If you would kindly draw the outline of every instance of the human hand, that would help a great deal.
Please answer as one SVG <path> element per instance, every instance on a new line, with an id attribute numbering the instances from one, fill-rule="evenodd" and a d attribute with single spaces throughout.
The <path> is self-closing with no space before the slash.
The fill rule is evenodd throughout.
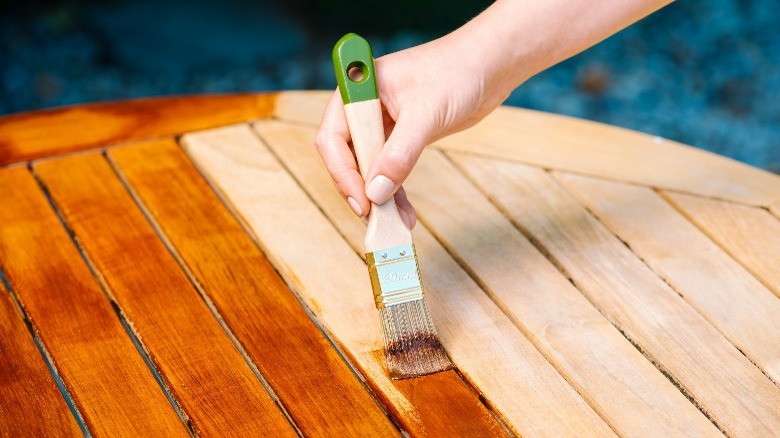
<path id="1" fill-rule="evenodd" d="M 371 203 L 381 204 L 394 195 L 401 217 L 411 230 L 417 219 L 401 185 L 411 171 L 425 146 L 438 139 L 471 126 L 495 108 L 506 98 L 513 87 L 507 86 L 497 89 L 493 72 L 476 62 L 470 64 L 463 59 L 461 41 L 453 35 L 426 44 L 379 58 L 375 61 L 378 93 L 383 106 L 383 115 L 387 141 L 368 170 L 366 184 L 360 174 L 350 142 L 350 135 L 340 94 L 335 92 L 326 108 L 316 142 L 316 146 L 339 190 L 355 213 L 361 216 L 368 215 Z"/>
<path id="2" fill-rule="evenodd" d="M 666 4 L 672 0 L 636 0 L 589 2 L 572 2 L 568 0 L 548 0 L 544 2 L 525 2 L 513 0 L 498 0 L 480 15 L 452 33 L 428 43 L 379 58 L 375 62 L 378 93 L 383 106 L 386 143 L 367 171 L 365 182 L 359 173 L 341 98 L 337 90 L 327 105 L 316 140 L 316 147 L 339 190 L 355 213 L 366 217 L 372 203 L 381 204 L 394 195 L 401 217 L 411 230 L 416 221 L 416 215 L 401 185 L 409 174 L 425 146 L 441 138 L 472 126 L 503 102 L 512 90 L 533 75 L 587 48 Z"/>

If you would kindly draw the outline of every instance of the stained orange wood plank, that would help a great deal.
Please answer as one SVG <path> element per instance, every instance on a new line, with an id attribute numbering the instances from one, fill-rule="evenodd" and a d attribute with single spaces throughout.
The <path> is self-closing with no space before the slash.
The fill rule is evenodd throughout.
<path id="1" fill-rule="evenodd" d="M 253 230 L 268 256 L 288 283 L 298 294 L 363 376 L 401 428 L 412 436 L 506 436 L 506 432 L 454 370 L 420 378 L 394 381 L 389 378 L 385 362 L 380 324 L 372 298 L 365 264 L 330 225 L 327 220 L 279 163 L 245 125 L 188 135 L 183 140 L 195 163 L 209 175 L 219 168 L 236 177 L 230 181 L 220 181 L 223 193 Z M 256 200 L 248 209 L 246 199 Z M 478 314 L 480 309 L 474 308 L 471 313 Z"/>
<path id="2" fill-rule="evenodd" d="M 235 433 L 274 436 L 295 436 L 294 430 L 229 338 L 178 264 L 168 251 L 102 155 L 89 154 L 44 162 L 35 166 L 35 171 L 44 182 L 73 232 L 160 372 L 161 376 L 189 419 L 192 427 L 198 433 L 220 435 Z"/>
<path id="3" fill-rule="evenodd" d="M 0 165 L 113 144 L 184 133 L 269 116 L 273 110 L 275 94 L 236 94 L 232 95 L 217 95 L 170 97 L 91 104 L 51 109 L 0 117 Z"/>
<path id="4" fill-rule="evenodd" d="M 480 393 L 487 403 L 517 434 L 582 435 L 609 435 L 613 433 L 606 424 L 545 359 L 523 334 L 456 262 L 423 225 L 415 229 L 415 241 L 428 303 L 441 340 L 459 371 Z M 257 122 L 255 128 L 267 145 L 272 148 L 319 208 L 327 215 L 356 252 L 363 253 L 365 225 L 355 216 L 334 187 L 319 157 L 311 146 L 315 133 L 311 128 L 268 120 Z M 209 141 L 214 149 L 225 151 L 233 161 L 240 155 L 247 159 L 263 155 L 260 147 L 250 148 L 247 136 L 245 153 L 239 154 L 237 145 L 245 142 L 237 128 L 228 142 L 221 143 L 216 129 Z M 232 188 L 238 178 L 231 174 L 212 172 L 219 181 Z M 241 212 L 252 212 L 251 204 L 243 201 Z M 365 274 L 355 273 L 359 280 L 366 280 Z M 255 227 L 263 227 L 254 220 Z M 233 190 L 238 199 L 243 199 Z"/>
<path id="5" fill-rule="evenodd" d="M 53 436 L 80 436 L 81 431 L 69 409 L 22 319 L 4 287 L 0 284 L 0 436 L 42 435 Z"/>
<path id="6" fill-rule="evenodd" d="M 780 383 L 780 301 L 776 296 L 651 189 L 639 186 L 624 184 L 571 174 L 555 173 L 557 179 L 656 272 L 762 370 L 776 383 Z M 775 236 L 776 244 L 780 246 L 780 232 Z M 771 233 L 765 238 L 772 240 Z"/>
<path id="7" fill-rule="evenodd" d="M 616 237 L 543 170 L 516 163 L 455 153 L 451 155 L 460 168 L 523 230 L 543 249 L 589 299 L 651 360 L 663 370 L 728 434 L 752 436 L 773 434 L 780 429 L 780 390 L 710 324 L 650 269 Z"/>
<path id="8" fill-rule="evenodd" d="M 12 188 L 3 192 L 0 214 L 0 263 L 9 282 L 54 364 L 91 434 L 107 436 L 136 436 L 143 435 L 188 436 L 187 431 L 134 346 L 107 298 L 102 292 L 32 176 L 24 167 L 0 169 L 0 187 Z"/>
<path id="9" fill-rule="evenodd" d="M 780 298 L 780 218 L 776 217 L 766 210 L 737 204 L 670 192 L 661 193 L 680 211 L 776 294 Z"/>
<path id="10" fill-rule="evenodd" d="M 310 318 L 282 279 L 173 140 L 162 140 L 145 144 L 111 149 L 109 155 L 165 234 L 172 245 L 275 392 L 305 436 L 397 436 L 398 432 L 328 340 Z"/>

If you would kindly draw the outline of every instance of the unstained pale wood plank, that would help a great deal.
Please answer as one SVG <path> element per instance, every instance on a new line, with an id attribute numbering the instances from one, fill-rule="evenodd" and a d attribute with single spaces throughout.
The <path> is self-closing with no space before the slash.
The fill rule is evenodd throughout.
<path id="1" fill-rule="evenodd" d="M 319 124 L 324 112 L 325 107 L 328 101 L 335 92 L 318 90 L 316 91 L 287 91 L 278 93 L 275 103 L 273 113 L 273 117 L 288 122 L 307 124 L 312 125 Z"/>
<path id="2" fill-rule="evenodd" d="M 649 188 L 560 173 L 555 173 L 557 179 L 638 255 L 661 277 L 666 281 L 776 383 L 780 381 L 780 300 L 748 272 Z M 776 243 L 780 245 L 780 232 Z"/>
<path id="3" fill-rule="evenodd" d="M 763 209 L 693 196 L 669 192 L 661 193 L 683 214 L 776 294 L 780 298 L 780 218 Z"/>
<path id="4" fill-rule="evenodd" d="M 91 433 L 108 436 L 137 436 L 142 435 L 189 436 L 186 429 L 160 388 L 101 290 L 31 174 L 26 168 L 15 167 L 0 170 L 0 187 L 14 188 L 3 193 L 3 206 L 0 210 L 0 264 L 18 299 Z"/>
<path id="5" fill-rule="evenodd" d="M 584 402 L 501 312 L 424 228 L 419 226 L 414 236 L 429 304 L 442 341 L 460 372 L 474 384 L 487 400 L 518 434 L 604 434 L 609 432 Z M 262 137 L 270 145 L 317 203 L 352 244 L 355 251 L 362 253 L 365 228 L 337 193 L 311 144 L 315 132 L 311 128 L 292 126 L 278 122 L 264 121 L 254 125 Z"/>
<path id="6" fill-rule="evenodd" d="M 557 169 L 665 188 L 751 204 L 766 206 L 772 205 L 777 215 L 780 209 L 780 176 L 701 150 L 661 138 L 630 130 L 590 121 L 531 110 L 502 106 L 472 128 L 437 142 L 434 146 Z M 279 92 L 273 116 L 284 121 L 314 125 L 319 125 L 326 104 L 333 92 L 329 91 Z"/>
<path id="7" fill-rule="evenodd" d="M 491 297 L 539 349 L 613 427 L 620 435 L 658 436 L 679 435 L 706 436 L 721 436 L 716 427 L 692 404 L 638 351 L 596 309 L 453 165 L 440 150 L 430 149 L 423 154 L 404 186 L 421 219 L 485 288 Z"/>
<path id="8" fill-rule="evenodd" d="M 195 130 L 211 128 L 269 116 L 273 112 L 275 93 L 261 94 L 206 95 L 199 96 L 170 97 L 101 103 L 49 109 L 0 117 L 0 165 L 131 141 L 179 134 Z"/>
<path id="9" fill-rule="evenodd" d="M 320 330 L 313 322 L 271 265 L 201 176 L 174 140 L 162 140 L 135 146 L 112 148 L 109 155 L 158 224 L 187 267 L 279 398 L 304 436 L 398 436 L 397 430 Z"/>
<path id="10" fill-rule="evenodd" d="M 162 378 L 188 418 L 195 433 L 217 435 L 232 433 L 272 436 L 296 436 L 294 430 L 224 331 L 178 264 L 168 251 L 102 155 L 95 153 L 41 162 L 34 167 L 92 263 L 160 372 Z"/>
<path id="11" fill-rule="evenodd" d="M 610 179 L 669 189 L 756 205 L 769 205 L 780 198 L 780 176 L 709 152 L 657 137 L 600 123 L 518 108 L 500 107 L 481 122 L 470 129 L 441 140 L 435 144 L 449 150 L 466 152 Z"/>
<path id="12" fill-rule="evenodd" d="M 0 284 L 0 436 L 20 436 L 24 435 L 47 436 L 80 436 L 81 431 L 59 390 L 21 316 L 16 309 L 8 292 Z"/>
<path id="13" fill-rule="evenodd" d="M 364 263 L 342 238 L 286 171 L 247 126 L 238 126 L 184 136 L 182 141 L 195 162 L 219 188 L 252 230 L 268 257 L 360 372 L 402 429 L 413 436 L 506 436 L 505 431 L 453 370 L 421 378 L 396 381 L 390 379 L 385 366 L 381 331 Z"/>
<path id="14" fill-rule="evenodd" d="M 774 434 L 780 427 L 780 390 L 699 314 L 685 302 L 665 283 L 545 172 L 522 164 L 457 154 L 451 154 L 456 162 L 485 193 L 558 264 L 589 300 L 595 304 L 646 356 L 660 367 L 728 434 L 749 436 Z"/>

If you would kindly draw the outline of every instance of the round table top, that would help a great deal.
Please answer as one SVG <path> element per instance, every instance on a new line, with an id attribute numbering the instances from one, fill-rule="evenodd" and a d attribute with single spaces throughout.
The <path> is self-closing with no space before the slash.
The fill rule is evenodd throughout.
<path id="1" fill-rule="evenodd" d="M 283 92 L 279 93 L 165 98 L 78 106 L 0 117 L 0 187 L 4 188 L 0 222 L 0 388 L 0 436 L 22 433 L 120 435 L 202 435 L 338 436 L 495 436 L 718 435 L 773 436 L 780 428 L 780 176 L 668 140 L 597 123 L 503 106 L 475 127 L 428 146 L 405 186 L 420 219 L 413 233 L 428 304 L 441 339 L 456 369 L 425 377 L 394 382 L 386 375 L 381 331 L 363 256 L 364 226 L 339 196 L 312 145 L 328 92 Z"/>

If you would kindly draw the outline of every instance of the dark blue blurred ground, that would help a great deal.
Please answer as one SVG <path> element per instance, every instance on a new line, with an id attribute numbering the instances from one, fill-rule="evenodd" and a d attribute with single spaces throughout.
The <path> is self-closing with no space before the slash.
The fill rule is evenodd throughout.
<path id="1" fill-rule="evenodd" d="M 211 2 L 206 0 L 76 1 L 43 2 L 24 7 L 0 1 L 4 12 L 0 22 L 0 114 L 60 105 L 170 94 L 333 88 L 335 84 L 328 54 L 336 36 L 310 27 L 303 18 L 282 7 L 283 3 L 252 1 Z M 705 148 L 780 173 L 780 2 L 773 0 L 689 0 L 678 2 L 586 52 L 531 79 L 510 97 L 508 104 L 577 116 L 635 129 Z M 430 30 L 423 29 L 370 36 L 377 56 L 418 44 L 434 36 Z"/>

